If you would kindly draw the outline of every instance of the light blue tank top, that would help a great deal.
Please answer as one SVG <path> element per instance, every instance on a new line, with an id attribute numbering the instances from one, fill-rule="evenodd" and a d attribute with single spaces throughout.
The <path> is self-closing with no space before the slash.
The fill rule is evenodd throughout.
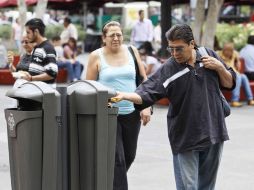
<path id="1" fill-rule="evenodd" d="M 128 50 L 127 46 L 124 46 L 126 51 L 128 52 L 128 64 L 121 66 L 112 66 L 108 64 L 107 63 L 104 57 L 103 52 L 103 48 L 101 48 L 97 50 L 100 58 L 100 69 L 98 78 L 98 82 L 113 89 L 117 91 L 126 92 L 134 92 L 136 88 L 135 77 L 136 79 L 136 74 L 134 61 L 132 57 L 132 56 Z M 133 103 L 129 101 L 124 100 L 119 102 L 113 105 L 119 108 L 119 114 L 121 115 L 128 114 L 134 111 L 134 107 Z"/>

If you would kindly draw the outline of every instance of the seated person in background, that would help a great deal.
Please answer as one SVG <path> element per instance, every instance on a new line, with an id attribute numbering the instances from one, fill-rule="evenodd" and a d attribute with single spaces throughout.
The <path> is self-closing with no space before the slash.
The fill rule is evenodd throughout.
<path id="1" fill-rule="evenodd" d="M 21 42 L 22 46 L 25 51 L 25 52 L 22 56 L 21 54 L 20 60 L 16 67 L 13 64 L 14 59 L 14 55 L 12 51 L 9 51 L 8 54 L 8 63 L 10 64 L 9 67 L 10 71 L 15 72 L 22 71 L 26 71 L 28 72 L 30 61 L 31 63 L 31 57 L 32 51 L 35 45 L 35 43 L 33 43 L 29 42 L 27 37 L 25 36 L 23 36 Z"/>
<path id="2" fill-rule="evenodd" d="M 56 36 L 52 38 L 52 43 L 55 49 L 57 57 L 56 58 L 57 64 L 59 69 L 65 68 L 67 70 L 68 74 L 68 82 L 73 82 L 74 80 L 74 71 L 73 66 L 70 60 L 69 60 L 64 57 L 64 49 L 63 49 L 60 36 Z"/>
<path id="3" fill-rule="evenodd" d="M 70 37 L 67 44 L 64 47 L 64 55 L 65 59 L 66 59 L 71 62 L 74 72 L 74 79 L 73 79 L 74 81 L 79 80 L 80 80 L 81 75 L 81 71 L 82 67 L 79 61 L 76 60 L 77 52 L 77 43 L 75 39 L 71 37 Z"/>
<path id="4" fill-rule="evenodd" d="M 147 42 L 145 42 L 138 48 L 141 49 L 145 49 L 146 50 L 146 54 L 150 56 L 151 56 L 155 55 L 155 51 L 151 43 L 152 42 L 145 41 Z"/>
<path id="5" fill-rule="evenodd" d="M 249 80 L 254 80 L 254 35 L 250 35 L 248 38 L 247 44 L 241 49 L 240 53 L 240 57 L 244 59 L 245 63 L 245 73 L 247 76 Z"/>
<path id="6" fill-rule="evenodd" d="M 222 50 L 217 52 L 219 53 L 218 54 L 228 66 L 232 67 L 236 73 L 236 86 L 234 90 L 232 92 L 232 98 L 231 106 L 234 107 L 238 107 L 242 106 L 242 103 L 239 102 L 241 85 L 242 86 L 243 86 L 248 101 L 248 105 L 254 105 L 253 95 L 250 86 L 249 81 L 246 75 L 241 73 L 239 73 L 239 66 L 240 62 L 238 53 L 234 50 L 234 46 L 233 43 L 225 43 Z"/>
<path id="7" fill-rule="evenodd" d="M 152 56 L 147 54 L 146 50 L 142 48 L 143 49 L 139 49 L 139 53 L 142 61 L 145 67 L 146 75 L 149 77 L 150 76 L 157 71 L 157 70 L 161 65 L 161 64 L 156 58 Z"/>

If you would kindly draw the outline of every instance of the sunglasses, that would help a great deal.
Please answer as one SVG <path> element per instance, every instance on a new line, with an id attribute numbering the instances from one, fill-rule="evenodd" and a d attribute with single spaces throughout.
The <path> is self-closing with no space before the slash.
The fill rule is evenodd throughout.
<path id="1" fill-rule="evenodd" d="M 183 53 L 185 47 L 167 47 L 167 51 L 170 53 L 174 53 L 172 52 L 179 53 Z"/>

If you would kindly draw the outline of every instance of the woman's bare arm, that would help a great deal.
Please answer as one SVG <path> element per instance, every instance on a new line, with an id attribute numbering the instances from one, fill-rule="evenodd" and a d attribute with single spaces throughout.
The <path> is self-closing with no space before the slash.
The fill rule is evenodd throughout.
<path id="1" fill-rule="evenodd" d="M 98 79 L 99 67 L 99 58 L 97 53 L 96 52 L 92 52 L 89 56 L 87 67 L 86 80 L 96 80 Z"/>

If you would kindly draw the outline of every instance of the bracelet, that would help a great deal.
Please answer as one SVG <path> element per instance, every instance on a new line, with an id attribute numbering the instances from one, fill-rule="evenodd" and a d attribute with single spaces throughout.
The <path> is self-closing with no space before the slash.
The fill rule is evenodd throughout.
<path id="1" fill-rule="evenodd" d="M 30 78 L 30 81 L 32 81 L 32 75 Z"/>

